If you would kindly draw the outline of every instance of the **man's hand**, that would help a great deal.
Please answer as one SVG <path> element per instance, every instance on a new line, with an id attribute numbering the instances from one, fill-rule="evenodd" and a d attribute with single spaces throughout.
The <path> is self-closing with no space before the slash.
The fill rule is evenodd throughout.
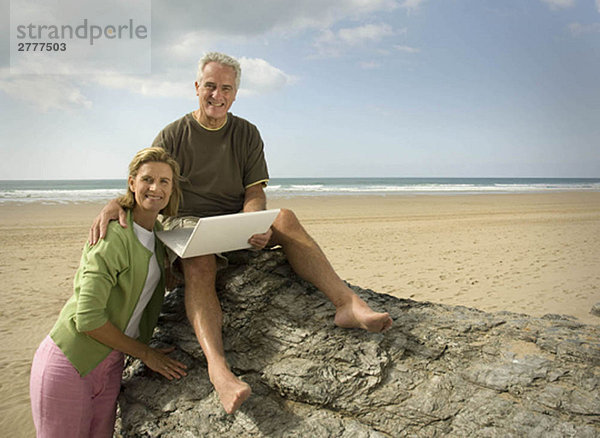
<path id="1" fill-rule="evenodd" d="M 95 245 L 99 239 L 103 239 L 105 237 L 108 225 L 111 220 L 118 220 L 120 224 L 123 228 L 127 228 L 127 216 L 125 211 L 116 200 L 111 200 L 101 211 L 94 221 L 90 229 L 88 239 L 91 246 Z"/>
<path id="2" fill-rule="evenodd" d="M 256 184 L 246 189 L 244 203 L 243 212 L 249 212 L 265 210 L 266 208 L 266 197 L 263 184 Z M 255 234 L 248 239 L 248 243 L 252 245 L 257 250 L 262 250 L 269 242 L 273 233 L 272 229 L 270 227 L 265 233 Z"/>
<path id="3" fill-rule="evenodd" d="M 269 242 L 273 233 L 270 227 L 267 232 L 260 234 L 256 234 L 250 237 L 248 241 L 256 250 L 262 250 Z"/>

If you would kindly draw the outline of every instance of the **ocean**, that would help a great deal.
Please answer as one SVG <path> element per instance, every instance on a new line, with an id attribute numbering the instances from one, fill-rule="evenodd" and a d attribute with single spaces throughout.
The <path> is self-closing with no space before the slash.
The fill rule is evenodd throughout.
<path id="1" fill-rule="evenodd" d="M 451 195 L 455 194 L 514 193 L 529 193 L 555 191 L 600 191 L 600 178 L 272 178 L 266 190 L 268 198 L 283 197 L 341 195 L 369 195 L 380 196 L 391 195 L 442 194 Z M 0 204 L 38 202 L 52 204 L 106 201 L 123 193 L 126 185 L 125 180 L 106 179 L 105 180 L 0 180 Z"/>

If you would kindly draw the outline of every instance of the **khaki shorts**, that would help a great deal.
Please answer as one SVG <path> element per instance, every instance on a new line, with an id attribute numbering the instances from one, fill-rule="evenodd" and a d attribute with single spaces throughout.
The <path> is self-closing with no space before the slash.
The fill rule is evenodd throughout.
<path id="1" fill-rule="evenodd" d="M 159 217 L 160 220 L 165 231 L 175 230 L 185 228 L 194 228 L 200 218 L 193 216 L 182 216 L 180 217 Z M 169 248 L 165 247 L 172 273 L 176 279 L 183 283 L 184 277 L 180 257 Z M 217 270 L 223 269 L 227 267 L 229 262 L 226 256 L 220 253 L 216 253 Z"/>

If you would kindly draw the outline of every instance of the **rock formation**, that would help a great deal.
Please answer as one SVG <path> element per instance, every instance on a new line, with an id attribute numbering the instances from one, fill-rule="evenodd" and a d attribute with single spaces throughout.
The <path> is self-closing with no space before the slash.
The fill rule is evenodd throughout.
<path id="1" fill-rule="evenodd" d="M 175 356 L 189 367 L 188 376 L 173 383 L 147 370 L 139 361 L 130 361 L 125 371 L 116 433 L 126 437 L 400 437 L 404 436 L 555 437 L 600 437 L 600 326 L 584 325 L 569 317 L 550 314 L 540 318 L 506 312 L 486 313 L 474 309 L 407 300 L 353 287 L 374 309 L 390 311 L 395 326 L 384 335 L 337 328 L 333 323 L 334 308 L 319 291 L 293 274 L 281 251 L 234 252 L 228 268 L 220 272 L 218 288 L 224 314 L 224 339 L 227 356 L 233 370 L 252 386 L 253 396 L 233 415 L 225 414 L 209 381 L 204 356 L 185 315 L 182 289 L 176 289 L 168 294 L 154 342 L 177 346 Z"/>

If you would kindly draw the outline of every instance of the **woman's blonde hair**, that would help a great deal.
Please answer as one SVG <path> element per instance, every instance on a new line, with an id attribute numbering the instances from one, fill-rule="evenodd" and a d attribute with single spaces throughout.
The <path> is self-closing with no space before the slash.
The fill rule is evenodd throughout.
<path id="1" fill-rule="evenodd" d="M 171 195 L 168 203 L 164 209 L 162 209 L 160 213 L 166 216 L 176 216 L 181 198 L 180 179 L 180 168 L 177 162 L 163 148 L 157 147 L 148 147 L 137 152 L 129 165 L 129 176 L 135 178 L 141 166 L 146 163 L 153 162 L 160 162 L 168 164 L 171 168 L 173 174 Z M 127 183 L 127 193 L 116 200 L 123 208 L 132 209 L 135 204 L 135 195 L 131 190 Z"/>

